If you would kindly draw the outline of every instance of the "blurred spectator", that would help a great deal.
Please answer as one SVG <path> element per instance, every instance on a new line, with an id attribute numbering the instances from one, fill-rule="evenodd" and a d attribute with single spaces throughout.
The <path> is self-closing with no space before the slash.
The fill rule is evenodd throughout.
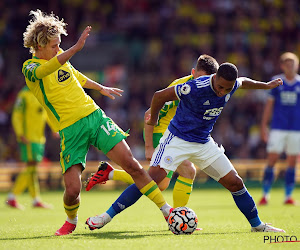
<path id="1" fill-rule="evenodd" d="M 206 53 L 216 58 L 219 63 L 230 61 L 238 66 L 240 76 L 245 76 L 264 81 L 269 80 L 271 76 L 281 72 L 276 62 L 282 52 L 290 51 L 300 55 L 300 35 L 298 31 L 300 27 L 300 8 L 297 0 L 262 0 L 252 1 L 218 0 L 213 1 L 205 0 L 198 1 L 188 0 L 168 1 L 150 0 L 72 0 L 40 2 L 29 0 L 20 4 L 18 0 L 5 0 L 0 2 L 0 115 L 1 119 L 0 130 L 1 141 L 6 141 L 11 126 L 10 121 L 12 105 L 17 93 L 22 87 L 18 79 L 21 75 L 21 63 L 30 54 L 22 46 L 22 34 L 28 22 L 29 10 L 38 8 L 47 13 L 52 11 L 66 20 L 69 33 L 61 47 L 74 43 L 86 24 L 92 25 L 94 31 L 83 52 L 87 60 L 81 60 L 75 56 L 71 59 L 74 66 L 83 72 L 88 69 L 94 77 L 100 77 L 115 86 L 123 88 L 126 92 L 121 101 L 115 104 L 99 97 L 93 96 L 97 103 L 107 111 L 107 115 L 111 117 L 125 130 L 130 129 L 131 136 L 128 142 L 138 158 L 142 158 L 141 149 L 143 144 L 142 131 L 142 115 L 150 104 L 152 94 L 176 78 L 184 76 L 195 62 L 197 55 Z M 265 150 L 262 143 L 257 137 L 257 130 L 261 119 L 260 115 L 264 102 L 259 91 L 253 91 L 245 96 L 235 96 L 236 101 L 232 101 L 223 112 L 223 120 L 215 127 L 214 134 L 215 141 L 225 144 L 229 158 L 264 158 Z M 0 143 L 0 161 L 11 159 L 3 156 L 6 146 Z M 230 140 L 231 126 L 235 129 L 236 140 Z M 91 153 L 88 158 L 98 160 L 97 155 Z M 111 76 L 123 75 L 116 80 Z"/>

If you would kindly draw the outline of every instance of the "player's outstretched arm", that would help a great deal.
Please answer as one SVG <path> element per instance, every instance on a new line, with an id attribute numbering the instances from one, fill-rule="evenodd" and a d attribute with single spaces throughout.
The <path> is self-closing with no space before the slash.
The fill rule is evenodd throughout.
<path id="1" fill-rule="evenodd" d="M 88 78 L 85 84 L 83 86 L 84 88 L 93 89 L 98 91 L 103 95 L 108 97 L 112 99 L 115 99 L 115 96 L 112 95 L 121 96 L 123 95 L 121 93 L 124 91 L 118 88 L 107 87 L 100 84 Z"/>
<path id="2" fill-rule="evenodd" d="M 83 32 L 82 33 L 76 44 L 59 55 L 57 57 L 58 60 L 61 65 L 65 64 L 70 58 L 84 47 L 85 43 L 86 40 L 89 35 L 90 32 L 92 28 L 91 26 L 87 26 Z"/>
<path id="3" fill-rule="evenodd" d="M 153 126 L 157 124 L 158 122 L 158 117 L 160 109 L 162 108 L 165 102 L 169 101 L 178 100 L 177 96 L 175 93 L 175 88 L 176 87 L 172 86 L 159 91 L 156 91 L 153 96 L 150 109 L 151 109 L 151 114 L 147 122 L 146 123 Z"/>
<path id="4" fill-rule="evenodd" d="M 282 79 L 278 78 L 268 82 L 262 82 L 254 80 L 249 78 L 243 77 L 242 77 L 237 79 L 241 81 L 241 83 L 242 83 L 240 88 L 243 89 L 272 89 L 277 87 L 283 84 L 283 83 Z"/>

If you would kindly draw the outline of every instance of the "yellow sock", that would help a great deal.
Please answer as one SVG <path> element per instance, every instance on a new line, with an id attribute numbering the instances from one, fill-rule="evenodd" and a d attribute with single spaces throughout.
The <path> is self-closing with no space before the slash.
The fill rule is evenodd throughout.
<path id="1" fill-rule="evenodd" d="M 156 183 L 153 180 L 145 186 L 141 189 L 140 188 L 140 192 L 144 194 L 146 196 L 151 200 L 160 208 L 164 205 L 166 204 L 166 202 L 161 192 Z"/>
<path id="2" fill-rule="evenodd" d="M 117 180 L 122 181 L 129 184 L 133 184 L 134 182 L 132 178 L 126 171 L 122 170 L 120 170 L 114 169 L 113 176 L 113 180 Z"/>
<path id="3" fill-rule="evenodd" d="M 29 177 L 30 173 L 27 167 L 18 175 L 12 190 L 12 192 L 14 195 L 18 195 L 24 192 L 24 190 L 28 187 Z"/>
<path id="4" fill-rule="evenodd" d="M 70 219 L 74 219 L 77 215 L 78 210 L 80 205 L 80 203 L 77 203 L 77 204 L 69 206 L 65 204 L 64 203 L 65 212 Z"/>
<path id="5" fill-rule="evenodd" d="M 194 179 L 190 179 L 180 176 L 179 175 L 174 186 L 173 193 L 173 204 L 174 208 L 184 206 L 186 206 L 189 200 L 190 195 L 192 190 L 193 180 Z"/>
<path id="6" fill-rule="evenodd" d="M 29 173 L 28 190 L 33 199 L 34 199 L 40 196 L 40 192 L 38 178 L 36 166 L 30 166 L 29 169 L 30 173 Z"/>

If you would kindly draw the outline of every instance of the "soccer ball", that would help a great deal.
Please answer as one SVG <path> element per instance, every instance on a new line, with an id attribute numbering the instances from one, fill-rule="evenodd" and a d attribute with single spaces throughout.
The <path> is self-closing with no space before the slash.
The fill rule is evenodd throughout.
<path id="1" fill-rule="evenodd" d="M 177 235 L 184 234 L 191 234 L 196 230 L 197 226 L 198 219 L 197 216 L 193 210 L 187 207 L 176 207 L 170 214 L 168 218 L 168 225 L 171 232 Z"/>

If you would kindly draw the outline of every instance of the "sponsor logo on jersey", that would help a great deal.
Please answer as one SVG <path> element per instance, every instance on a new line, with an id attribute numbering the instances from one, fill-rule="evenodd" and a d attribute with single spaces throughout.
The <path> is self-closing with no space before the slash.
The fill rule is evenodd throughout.
<path id="1" fill-rule="evenodd" d="M 210 105 L 210 104 L 209 100 L 208 100 L 204 102 L 203 105 Z"/>
<path id="2" fill-rule="evenodd" d="M 62 67 L 57 71 L 57 75 L 55 76 L 58 83 L 60 85 L 66 86 L 67 85 L 71 82 L 71 74 L 66 67 Z"/>
<path id="3" fill-rule="evenodd" d="M 66 80 L 70 77 L 70 73 L 63 70 L 58 70 L 58 81 L 61 82 L 65 81 Z"/>
<path id="4" fill-rule="evenodd" d="M 166 156 L 164 159 L 165 163 L 170 164 L 173 162 L 173 158 L 170 156 Z"/>
<path id="5" fill-rule="evenodd" d="M 222 111 L 224 107 L 219 107 L 221 108 L 215 108 L 206 110 L 204 114 L 203 119 L 208 120 L 214 119 L 215 117 L 219 116 Z"/>

